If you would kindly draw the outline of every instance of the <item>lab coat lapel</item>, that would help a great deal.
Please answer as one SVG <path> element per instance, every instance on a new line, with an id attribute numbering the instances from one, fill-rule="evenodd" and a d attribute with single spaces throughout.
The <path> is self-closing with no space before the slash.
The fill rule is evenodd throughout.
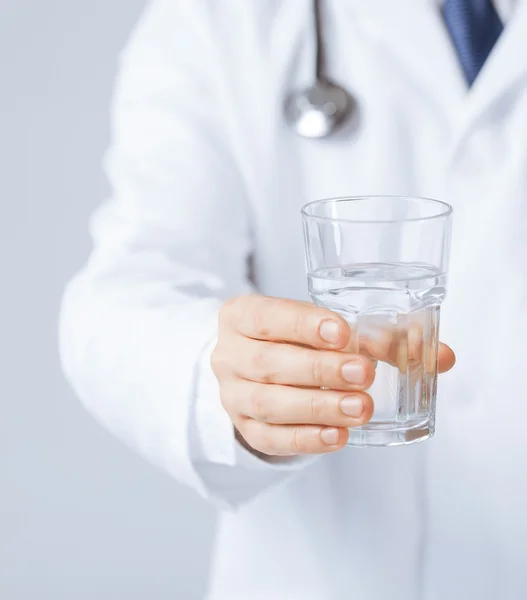
<path id="1" fill-rule="evenodd" d="M 481 115 L 506 95 L 527 71 L 527 0 L 521 0 L 471 89 L 467 90 L 467 85 L 454 48 L 445 25 L 436 0 L 354 0 L 349 4 L 359 18 L 363 18 L 371 30 L 397 61 L 397 68 L 404 69 L 417 89 L 426 94 L 431 104 L 447 115 L 452 126 L 451 159 L 455 157 L 465 138 Z"/>
<path id="2" fill-rule="evenodd" d="M 429 97 L 431 104 L 437 106 L 443 112 L 458 114 L 466 98 L 466 84 L 436 1 L 432 0 L 354 0 L 352 7 L 359 17 L 365 18 L 372 32 L 376 34 L 380 44 L 384 44 L 397 61 L 397 67 L 405 70 L 416 86 Z"/>
<path id="3" fill-rule="evenodd" d="M 460 114 L 456 137 L 453 141 L 453 150 L 460 146 L 461 142 L 484 112 L 493 106 L 509 93 L 527 72 L 527 0 L 519 3 L 473 85 L 468 95 L 464 109 Z"/>

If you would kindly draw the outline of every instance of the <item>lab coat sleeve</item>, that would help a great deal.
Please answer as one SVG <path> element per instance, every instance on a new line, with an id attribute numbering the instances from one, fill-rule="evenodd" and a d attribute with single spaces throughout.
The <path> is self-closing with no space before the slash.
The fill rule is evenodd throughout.
<path id="1" fill-rule="evenodd" d="M 213 40 L 206 0 L 158 0 L 150 4 L 123 53 L 114 106 L 112 143 L 107 158 L 107 171 L 114 194 L 95 214 L 90 227 L 95 247 L 86 266 L 67 288 L 62 305 L 60 333 L 61 358 L 65 372 L 85 406 L 112 432 L 153 463 L 222 506 L 233 506 L 249 499 L 306 464 L 303 460 L 265 461 L 252 455 L 235 441 L 232 424 L 220 403 L 217 382 L 210 368 L 210 352 L 214 346 L 219 308 L 226 297 L 254 291 L 246 277 L 247 258 L 252 250 L 245 181 L 239 169 L 231 131 L 219 56 Z"/>

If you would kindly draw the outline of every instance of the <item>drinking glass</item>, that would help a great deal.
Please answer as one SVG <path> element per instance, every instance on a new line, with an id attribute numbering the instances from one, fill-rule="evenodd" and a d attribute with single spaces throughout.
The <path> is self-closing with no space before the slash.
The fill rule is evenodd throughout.
<path id="1" fill-rule="evenodd" d="M 314 303 L 342 315 L 351 328 L 351 337 L 347 352 L 358 353 L 372 359 L 376 374 L 372 387 L 368 391 L 375 402 L 372 420 L 364 426 L 350 428 L 348 446 L 387 446 L 407 444 L 430 438 L 435 432 L 435 417 L 440 310 L 446 289 L 452 215 L 452 208 L 446 203 L 426 198 L 385 196 L 363 196 L 319 200 L 308 204 L 302 208 L 309 293 Z"/>

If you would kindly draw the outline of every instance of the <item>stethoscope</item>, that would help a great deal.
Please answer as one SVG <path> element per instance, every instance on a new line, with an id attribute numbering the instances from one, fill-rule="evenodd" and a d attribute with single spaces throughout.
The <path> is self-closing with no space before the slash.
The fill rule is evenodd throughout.
<path id="1" fill-rule="evenodd" d="M 314 18 L 314 30 L 316 38 L 316 59 L 315 82 L 307 88 L 291 92 L 286 98 L 285 107 L 285 118 L 290 127 L 300 136 L 308 138 L 324 138 L 337 131 L 349 120 L 356 110 L 357 104 L 354 98 L 342 87 L 331 81 L 326 75 L 326 71 L 320 0 L 314 0 L 313 6 Z"/>

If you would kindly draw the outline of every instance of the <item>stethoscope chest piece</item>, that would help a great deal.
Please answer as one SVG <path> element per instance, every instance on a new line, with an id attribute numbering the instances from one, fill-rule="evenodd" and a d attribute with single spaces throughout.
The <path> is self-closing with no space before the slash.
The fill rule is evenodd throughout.
<path id="1" fill-rule="evenodd" d="M 326 137 L 340 129 L 344 123 L 350 119 L 356 107 L 355 100 L 341 87 L 327 80 L 319 79 L 311 86 L 303 90 L 293 92 L 287 97 L 285 105 L 285 117 L 288 124 L 297 134 L 303 137 L 316 139 Z"/>
<path id="2" fill-rule="evenodd" d="M 342 87 L 333 82 L 326 74 L 325 51 L 322 30 L 322 22 L 320 0 L 313 0 L 314 28 L 316 41 L 315 50 L 315 76 L 313 84 L 302 90 L 295 90 L 287 96 L 284 108 L 284 116 L 287 123 L 298 135 L 308 138 L 324 138 L 335 132 L 355 114 L 357 107 L 355 99 Z"/>

